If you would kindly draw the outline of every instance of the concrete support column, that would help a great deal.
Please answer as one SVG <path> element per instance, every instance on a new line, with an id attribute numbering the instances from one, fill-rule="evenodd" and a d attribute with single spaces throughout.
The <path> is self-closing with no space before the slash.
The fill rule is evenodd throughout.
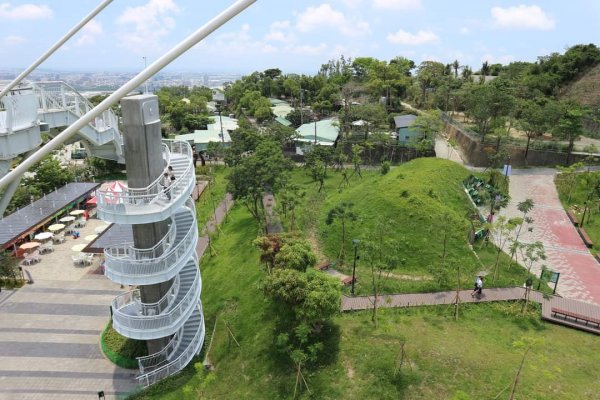
<path id="1" fill-rule="evenodd" d="M 161 135 L 157 96 L 148 94 L 122 98 L 121 105 L 123 116 L 124 145 L 128 185 L 129 188 L 142 188 L 146 187 L 162 175 L 165 169 L 162 153 Z M 133 231 L 134 243 L 137 248 L 151 248 L 163 238 L 168 230 L 167 220 L 156 223 L 133 225 Z M 173 280 L 153 285 L 145 285 L 140 287 L 141 297 L 142 302 L 151 303 L 159 301 L 168 291 Z M 159 351 L 168 344 L 170 337 L 147 341 L 148 352 L 151 354 Z"/>

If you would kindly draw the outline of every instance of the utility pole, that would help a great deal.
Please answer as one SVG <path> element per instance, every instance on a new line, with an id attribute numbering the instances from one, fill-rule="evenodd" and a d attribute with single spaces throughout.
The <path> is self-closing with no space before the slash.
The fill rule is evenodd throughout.
<path id="1" fill-rule="evenodd" d="M 300 89 L 300 109 L 301 125 L 303 124 L 303 89 Z"/>

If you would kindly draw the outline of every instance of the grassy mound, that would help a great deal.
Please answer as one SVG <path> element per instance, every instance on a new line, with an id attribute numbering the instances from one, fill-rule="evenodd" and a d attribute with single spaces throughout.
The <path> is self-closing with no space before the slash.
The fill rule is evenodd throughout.
<path id="1" fill-rule="evenodd" d="M 101 348 L 106 357 L 115 364 L 123 368 L 134 369 L 138 369 L 138 363 L 135 357 L 141 357 L 147 355 L 147 349 L 145 341 L 126 338 L 115 331 L 112 327 L 112 321 L 110 321 L 101 336 Z"/>
<path id="2" fill-rule="evenodd" d="M 385 288 L 387 292 L 421 292 L 443 290 L 454 288 L 456 284 L 456 268 L 460 264 L 462 287 L 471 287 L 477 271 L 484 269 L 491 271 L 495 261 L 496 251 L 493 245 L 474 244 L 475 254 L 468 245 L 467 240 L 470 224 L 468 216 L 474 211 L 461 183 L 471 172 L 454 162 L 432 158 L 420 158 L 393 169 L 386 175 L 380 175 L 378 171 L 364 171 L 363 178 L 353 177 L 349 186 L 340 191 L 338 187 L 341 179 L 338 174 L 331 172 L 323 195 L 319 201 L 315 201 L 316 185 L 304 174 L 296 172 L 294 180 L 308 191 L 306 209 L 318 209 L 317 223 L 322 249 L 329 260 L 335 260 L 340 252 L 341 230 L 338 224 L 326 225 L 327 210 L 343 202 L 354 203 L 353 211 L 359 216 L 358 221 L 349 226 L 346 244 L 346 265 L 338 268 L 351 275 L 352 261 L 352 238 L 368 239 L 378 219 L 388 221 L 394 233 L 392 239 L 396 244 L 402 266 L 397 269 Z M 502 269 L 498 279 L 493 286 L 522 285 L 528 274 L 521 268 L 513 266 L 510 270 Z M 370 270 L 364 259 L 357 264 L 357 294 L 369 293 Z M 442 257 L 444 245 L 444 232 L 446 232 L 446 268 L 442 271 Z M 501 266 L 508 265 L 508 257 L 501 254 Z M 491 287 L 491 278 L 485 285 Z M 360 244 L 357 251 L 360 257 L 361 251 Z"/>

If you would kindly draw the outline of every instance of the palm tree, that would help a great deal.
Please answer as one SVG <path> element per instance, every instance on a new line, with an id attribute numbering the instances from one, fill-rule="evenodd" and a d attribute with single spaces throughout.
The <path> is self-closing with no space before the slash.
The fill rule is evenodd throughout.
<path id="1" fill-rule="evenodd" d="M 454 70 L 455 78 L 458 78 L 458 70 L 460 66 L 460 65 L 458 60 L 454 60 L 454 61 L 451 65 Z"/>

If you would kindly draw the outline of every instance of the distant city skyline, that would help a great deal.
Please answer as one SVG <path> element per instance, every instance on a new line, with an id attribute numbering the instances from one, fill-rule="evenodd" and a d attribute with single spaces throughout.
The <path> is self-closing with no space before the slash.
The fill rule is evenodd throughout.
<path id="1" fill-rule="evenodd" d="M 458 59 L 460 63 L 478 69 L 483 61 L 506 64 L 512 61 L 531 61 L 553 52 L 564 52 L 566 47 L 582 43 L 600 43 L 600 31 L 592 29 L 600 18 L 600 1 L 588 0 L 531 2 L 523 0 L 507 0 L 490 2 L 415 0 L 304 0 L 300 2 L 259 0 L 247 10 L 221 28 L 164 70 L 170 72 L 220 72 L 246 74 L 253 71 L 276 67 L 287 73 L 317 73 L 321 64 L 342 54 L 348 57 L 369 56 L 385 60 L 404 55 L 418 63 L 425 60 L 435 60 L 448 63 Z M 137 72 L 143 68 L 143 56 L 150 63 L 234 1 L 200 2 L 189 0 L 128 0 L 111 4 L 41 67 L 46 70 L 81 72 Z M 60 1 L 38 0 L 14 0 L 7 2 L 0 1 L 0 70 L 21 70 L 28 65 L 97 5 L 100 0 Z"/>

